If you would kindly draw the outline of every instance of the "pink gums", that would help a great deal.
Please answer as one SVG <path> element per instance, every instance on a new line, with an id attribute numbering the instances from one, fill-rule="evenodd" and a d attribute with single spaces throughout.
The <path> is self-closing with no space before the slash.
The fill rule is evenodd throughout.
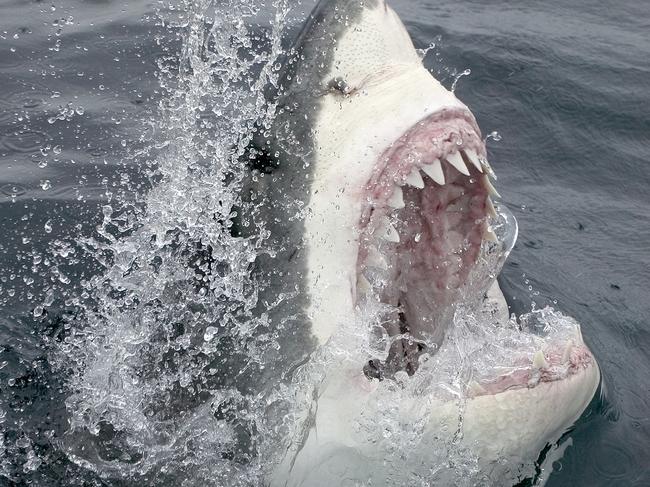
<path id="1" fill-rule="evenodd" d="M 573 346 L 566 357 L 559 347 L 552 348 L 544 354 L 548 365 L 539 369 L 533 368 L 530 360 L 522 358 L 519 366 L 515 371 L 500 376 L 494 379 L 480 382 L 481 392 L 474 391 L 469 395 L 472 397 L 498 394 L 508 390 L 534 387 L 540 383 L 548 383 L 561 380 L 588 368 L 595 363 L 593 356 L 586 346 L 582 344 Z"/>

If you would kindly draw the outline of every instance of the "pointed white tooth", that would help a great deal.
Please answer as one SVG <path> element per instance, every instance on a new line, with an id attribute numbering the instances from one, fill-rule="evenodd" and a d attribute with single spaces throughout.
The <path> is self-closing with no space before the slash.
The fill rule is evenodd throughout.
<path id="1" fill-rule="evenodd" d="M 424 188 L 424 182 L 419 172 L 419 168 L 414 168 L 408 176 L 406 177 L 405 182 L 406 183 L 419 189 Z"/>
<path id="2" fill-rule="evenodd" d="M 389 225 L 383 238 L 388 241 L 391 242 L 398 243 L 400 240 L 398 232 L 395 229 L 392 225 Z"/>
<path id="3" fill-rule="evenodd" d="M 570 360 L 571 354 L 572 351 L 574 346 L 574 342 L 573 340 L 569 340 L 563 352 L 562 359 L 562 363 L 566 363 Z"/>
<path id="4" fill-rule="evenodd" d="M 404 208 L 405 204 L 403 198 L 403 191 L 399 186 L 395 186 L 393 192 L 389 198 L 388 197 L 387 203 L 390 207 L 398 209 Z"/>
<path id="5" fill-rule="evenodd" d="M 487 241 L 498 242 L 497 236 L 496 235 L 493 230 L 489 227 L 488 227 L 485 231 L 483 235 L 483 239 Z"/>
<path id="6" fill-rule="evenodd" d="M 397 243 L 400 241 L 398 233 L 387 218 L 383 217 L 378 228 L 379 234 L 380 237 L 387 241 Z"/>
<path id="7" fill-rule="evenodd" d="M 454 152 L 447 155 L 445 159 L 454 167 L 460 172 L 468 177 L 470 174 L 464 161 L 462 157 L 459 152 Z"/>
<path id="8" fill-rule="evenodd" d="M 372 287 L 368 280 L 367 279 L 363 274 L 359 274 L 357 280 L 357 294 L 367 294 L 371 291 Z"/>
<path id="9" fill-rule="evenodd" d="M 490 197 L 488 196 L 486 200 L 486 207 L 487 213 L 490 218 L 492 218 L 496 219 L 498 215 L 497 214 L 496 210 L 492 201 Z"/>
<path id="10" fill-rule="evenodd" d="M 488 192 L 489 195 L 491 196 L 500 198 L 501 197 L 490 181 L 488 177 L 481 177 L 481 182 L 483 186 Z"/>
<path id="11" fill-rule="evenodd" d="M 445 185 L 445 180 L 444 173 L 442 169 L 441 163 L 439 159 L 434 159 L 433 163 L 422 166 L 422 169 L 424 172 L 426 174 L 439 185 Z"/>
<path id="12" fill-rule="evenodd" d="M 478 154 L 472 149 L 465 149 L 464 152 L 466 156 L 466 157 L 474 166 L 478 171 L 482 173 L 483 172 L 481 163 L 479 159 Z"/>
<path id="13" fill-rule="evenodd" d="M 547 368 L 548 364 L 546 360 L 542 351 L 540 350 L 539 350 L 534 354 L 533 359 L 533 367 L 534 369 L 538 369 Z"/>
<path id="14" fill-rule="evenodd" d="M 492 179 L 496 181 L 497 177 L 494 171 L 491 166 L 487 160 L 482 158 L 481 160 L 481 164 L 484 170 Z"/>
<path id="15" fill-rule="evenodd" d="M 471 380 L 468 385 L 467 389 L 471 396 L 475 396 L 484 395 L 486 392 L 485 388 L 482 386 L 476 381 L 475 380 Z"/>
<path id="16" fill-rule="evenodd" d="M 368 247 L 368 252 L 366 260 L 366 265 L 378 268 L 384 270 L 388 269 L 388 265 L 383 255 L 379 252 L 377 248 L 373 246 Z"/>
<path id="17" fill-rule="evenodd" d="M 580 325 L 575 325 L 574 331 L 574 335 L 577 343 L 584 343 L 584 340 L 581 331 Z"/>

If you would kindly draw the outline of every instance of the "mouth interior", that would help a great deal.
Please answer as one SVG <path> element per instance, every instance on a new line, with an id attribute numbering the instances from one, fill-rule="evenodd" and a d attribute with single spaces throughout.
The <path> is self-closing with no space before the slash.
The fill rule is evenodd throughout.
<path id="1" fill-rule="evenodd" d="M 417 368 L 418 356 L 426 349 L 430 354 L 443 342 L 446 327 L 453 319 L 454 307 L 479 256 L 483 242 L 497 240 L 490 228 L 490 219 L 495 213 L 490 196 L 497 194 L 489 180 L 490 168 L 484 157 L 485 150 L 473 118 L 465 113 L 442 112 L 419 123 L 398 140 L 384 153 L 368 186 L 368 204 L 362 215 L 358 269 L 357 300 L 374 299 L 385 305 L 381 325 L 390 338 L 392 345 L 385 361 L 375 360 L 370 362 L 366 371 L 367 375 L 380 378 L 400 370 L 413 374 Z"/>
<path id="2" fill-rule="evenodd" d="M 374 303 L 381 308 L 378 341 L 388 343 L 364 369 L 367 378 L 380 379 L 394 377 L 400 371 L 412 376 L 420 365 L 420 358 L 453 354 L 459 331 L 456 327 L 445 342 L 445 336 L 454 319 L 457 304 L 467 305 L 467 298 L 475 297 L 479 306 L 493 279 L 493 272 L 478 266 L 478 261 L 490 256 L 505 259 L 501 244 L 512 246 L 516 238 L 516 222 L 513 233 L 504 225 L 515 218 L 502 208 L 498 215 L 490 198 L 498 195 L 490 181 L 494 175 L 485 157 L 485 149 L 472 115 L 464 112 L 443 111 L 420 122 L 393 144 L 381 157 L 366 189 L 366 205 L 361 216 L 356 295 L 357 304 Z M 523 321 L 494 325 L 476 333 L 477 338 L 488 333 L 477 345 L 484 353 L 491 345 L 501 367 L 482 367 L 475 372 L 476 379 L 467 384 L 467 395 L 497 394 L 511 388 L 534 387 L 539 383 L 556 381 L 591 367 L 595 361 L 582 339 L 579 324 L 545 309 L 540 311 L 549 331 L 541 335 Z M 502 347 L 507 341 L 520 344 L 512 348 Z M 437 360 L 424 360 L 428 367 Z M 501 234 L 498 240 L 491 226 Z"/>

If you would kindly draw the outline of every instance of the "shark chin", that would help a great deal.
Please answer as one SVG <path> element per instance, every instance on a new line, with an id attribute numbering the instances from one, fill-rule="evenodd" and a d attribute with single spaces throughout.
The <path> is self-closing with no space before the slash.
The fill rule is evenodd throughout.
<path id="1" fill-rule="evenodd" d="M 600 371 L 575 322 L 566 333 L 544 338 L 522 328 L 533 350 L 514 354 L 508 367 L 467 378 L 462 384 L 439 385 L 436 376 L 465 338 L 455 325 L 463 309 L 490 315 L 502 327 L 510 324 L 507 305 L 495 279 L 516 238 L 516 223 L 507 210 L 496 203 L 495 176 L 477 123 L 470 110 L 426 70 L 402 22 L 386 2 L 379 0 L 320 0 L 291 49 L 275 93 L 269 96 L 277 108 L 273 124 L 260 130 L 251 157 L 255 182 L 248 187 L 249 200 L 258 203 L 275 252 L 257 263 L 260 276 L 284 304 L 274 308 L 291 317 L 291 324 L 269 312 L 270 320 L 282 324 L 280 346 L 292 364 L 306 363 L 319 348 L 337 347 L 336 360 L 324 366 L 309 408 L 300 414 L 282 459 L 267 475 L 269 486 L 413 485 L 416 479 L 425 486 L 446 444 L 475 458 L 475 478 L 488 485 L 516 484 L 526 476 L 524 466 L 531 465 L 573 425 L 591 401 L 600 382 Z M 401 424 L 416 425 L 418 434 L 406 443 L 399 466 L 390 460 L 396 442 L 380 431 L 383 417 L 389 408 Z M 385 343 L 380 353 L 356 353 L 373 340 Z"/>

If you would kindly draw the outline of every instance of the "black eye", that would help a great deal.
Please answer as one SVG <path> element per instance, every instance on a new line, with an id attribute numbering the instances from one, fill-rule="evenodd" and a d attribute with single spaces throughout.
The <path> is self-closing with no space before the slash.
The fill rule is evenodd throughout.
<path id="1" fill-rule="evenodd" d="M 340 77 L 336 77 L 331 79 L 327 84 L 328 91 L 336 91 L 342 94 L 346 95 L 350 93 L 351 89 L 345 80 Z"/>

